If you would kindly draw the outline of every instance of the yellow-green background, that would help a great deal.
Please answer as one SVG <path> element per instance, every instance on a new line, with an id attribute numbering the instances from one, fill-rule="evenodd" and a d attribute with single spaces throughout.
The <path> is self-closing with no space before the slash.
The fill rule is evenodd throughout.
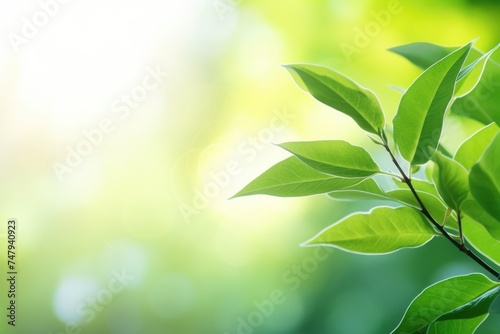
<path id="1" fill-rule="evenodd" d="M 91 1 L 73 0 L 61 5 L 56 15 L 15 53 L 8 38 L 41 8 L 37 1 L 0 3 L 0 210 L 1 309 L 5 309 L 6 224 L 9 217 L 19 220 L 17 248 L 18 308 L 16 329 L 6 326 L 2 311 L 2 326 L 7 333 L 61 333 L 67 323 L 75 321 L 82 333 L 204 333 L 237 333 L 241 319 L 255 318 L 259 324 L 240 333 L 387 333 L 396 326 L 408 304 L 425 286 L 452 275 L 481 270 L 440 239 L 417 250 L 406 250 L 378 258 L 300 247 L 300 243 L 353 210 L 369 210 L 373 203 L 334 203 L 323 196 L 284 199 L 260 196 L 227 200 L 244 185 L 287 154 L 272 144 L 292 140 L 345 139 L 369 148 L 383 167 L 391 167 L 350 119 L 314 101 L 296 87 L 279 64 L 298 62 L 318 63 L 336 68 L 378 94 L 390 122 L 397 106 L 400 94 L 387 85 L 408 86 L 420 71 L 385 49 L 420 40 L 451 46 L 462 45 L 479 36 L 476 46 L 486 51 L 500 41 L 499 6 L 496 1 L 387 1 L 377 0 L 259 1 L 241 0 L 131 1 Z M 95 129 L 106 117 L 113 120 L 114 128 L 71 172 L 58 179 L 53 163 L 64 163 L 68 148 L 74 148 L 85 138 L 81 132 Z M 162 68 L 167 77 L 123 120 L 111 111 L 114 101 L 140 85 L 148 69 Z M 113 294 L 111 301 L 88 322 L 77 314 L 78 307 L 104 290 L 118 270 L 135 276 L 123 291 Z M 462 128 L 454 122 L 444 138 L 452 145 L 477 125 Z M 259 318 L 257 305 L 281 292 L 280 301 Z M 492 314 L 479 333 L 495 333 L 500 317 Z M 196 209 L 194 202 L 209 189 L 214 193 Z M 375 17 L 390 8 L 399 8 L 381 23 Z M 359 31 L 373 29 L 364 44 L 359 44 Z M 350 57 L 341 49 L 347 45 L 358 48 Z M 214 188 L 213 175 L 219 175 L 219 185 Z"/>

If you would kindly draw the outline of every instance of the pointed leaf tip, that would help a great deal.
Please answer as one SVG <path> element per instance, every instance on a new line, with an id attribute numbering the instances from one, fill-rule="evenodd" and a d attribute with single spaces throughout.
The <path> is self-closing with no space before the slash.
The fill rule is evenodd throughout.
<path id="1" fill-rule="evenodd" d="M 319 172 L 308 166 L 294 156 L 293 156 L 274 165 L 251 182 L 231 198 L 260 194 L 283 197 L 291 197 L 306 196 L 326 193 L 354 185 L 361 182 L 362 178 L 354 178 L 348 179 L 329 175 Z"/>
<path id="2" fill-rule="evenodd" d="M 426 163 L 438 146 L 442 130 L 445 112 L 452 99 L 455 88 L 457 77 L 472 46 L 470 43 L 451 53 L 428 68 L 416 79 L 401 98 L 397 113 L 393 120 L 394 130 L 394 138 L 400 150 L 402 156 L 413 165 L 420 165 Z"/>
<path id="3" fill-rule="evenodd" d="M 343 75 L 329 68 L 320 65 L 304 64 L 290 64 L 284 66 L 298 86 L 305 91 L 310 93 L 315 99 L 351 117 L 362 129 L 378 136 L 385 126 L 385 117 L 378 99 L 373 92 L 365 88 Z"/>

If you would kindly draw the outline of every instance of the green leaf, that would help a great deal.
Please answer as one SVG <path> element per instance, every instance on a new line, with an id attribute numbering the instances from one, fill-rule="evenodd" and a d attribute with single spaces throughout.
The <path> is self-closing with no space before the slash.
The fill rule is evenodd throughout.
<path id="1" fill-rule="evenodd" d="M 406 207 L 396 208 L 380 207 L 374 209 L 368 213 L 357 213 L 349 216 L 325 229 L 306 243 L 304 245 L 316 245 L 331 246 L 345 250 L 350 252 L 368 254 L 383 254 L 393 252 L 402 248 L 421 246 L 430 240 L 437 234 L 419 211 L 412 208 Z"/>
<path id="2" fill-rule="evenodd" d="M 426 334 L 440 334 L 444 333 L 463 334 L 470 334 L 474 333 L 477 328 L 484 322 L 488 315 L 486 314 L 474 318 L 458 319 L 443 321 L 436 322 L 431 325 L 428 330 Z"/>
<path id="3" fill-rule="evenodd" d="M 424 170 L 426 178 L 430 181 L 433 182 L 433 178 L 432 178 L 434 166 L 433 164 L 428 164 L 426 165 L 425 166 L 425 170 Z"/>
<path id="4" fill-rule="evenodd" d="M 489 259 L 498 265 L 500 265 L 500 241 L 496 238 L 494 238 L 484 225 L 478 222 L 470 216 L 464 216 L 462 220 L 463 224 L 462 223 L 463 232 L 464 236 L 469 243 L 474 249 L 480 253 L 485 257 Z"/>
<path id="5" fill-rule="evenodd" d="M 278 145 L 287 150 L 296 156 L 306 164 L 320 172 L 342 177 L 368 177 L 380 172 L 380 169 L 369 154 L 364 148 L 352 145 L 346 141 L 336 140 L 328 141 L 290 142 Z"/>
<path id="6" fill-rule="evenodd" d="M 290 157 L 276 164 L 262 174 L 231 198 L 257 194 L 264 194 L 276 196 L 287 197 L 305 196 L 326 193 L 354 185 L 362 181 L 362 179 L 350 179 L 335 177 L 318 172 L 305 164 L 295 157 Z"/>
<path id="7" fill-rule="evenodd" d="M 410 167 L 410 175 L 412 175 L 418 173 L 421 168 L 421 165 L 413 165 L 411 166 Z"/>
<path id="8" fill-rule="evenodd" d="M 386 194 L 383 190 L 381 190 L 376 181 L 370 178 L 365 180 L 359 184 L 342 189 L 338 190 L 328 193 L 329 197 L 335 200 L 342 200 L 346 201 L 366 199 L 369 200 L 392 200 L 392 198 Z"/>
<path id="9" fill-rule="evenodd" d="M 445 47 L 437 45 L 430 43 L 420 42 L 416 42 L 418 43 L 413 43 L 394 47 L 389 49 L 388 50 L 400 55 L 404 57 L 414 64 L 422 69 L 426 69 L 441 59 L 445 57 L 457 48 L 452 47 Z"/>
<path id="10" fill-rule="evenodd" d="M 473 220 L 483 225 L 490 235 L 497 240 L 500 241 L 500 221 L 492 216 L 482 208 L 478 202 L 472 199 L 467 199 L 462 206 L 462 212 Z"/>
<path id="11" fill-rule="evenodd" d="M 437 331 L 447 327 L 453 326 L 455 327 L 461 323 L 471 327 L 476 323 L 476 328 L 485 320 L 488 315 L 492 303 L 500 293 L 500 288 L 497 286 L 465 304 L 441 316 L 434 321 L 429 328 L 429 332 L 442 333 Z M 463 328 L 458 333 L 472 333 L 474 332 L 465 332 Z M 445 324 L 449 322 L 449 326 Z M 458 332 L 451 332 L 456 333 Z"/>
<path id="12" fill-rule="evenodd" d="M 469 175 L 469 182 L 471 194 L 483 208 L 486 211 L 496 219 L 500 219 L 500 151 L 500 132 L 497 132 L 497 134 L 480 159 L 472 168 Z"/>
<path id="13" fill-rule="evenodd" d="M 438 145 L 437 151 L 441 153 L 447 157 L 452 158 L 453 156 L 453 154 L 442 145 L 441 144 L 440 142 Z"/>
<path id="14" fill-rule="evenodd" d="M 481 296 L 492 289 L 496 288 L 499 284 L 492 281 L 481 274 L 469 274 L 471 275 L 453 277 L 442 281 L 428 287 L 412 301 L 398 327 L 392 332 L 393 334 L 412 333 L 426 333 L 427 328 L 436 320 L 441 316 L 465 305 Z"/>
<path id="15" fill-rule="evenodd" d="M 500 79 L 500 66 L 495 62 L 490 59 L 480 59 L 486 55 L 473 47 L 466 61 L 470 65 L 475 62 L 474 67 L 474 73 L 467 79 L 468 83 L 459 83 L 459 86 L 463 85 L 463 88 L 458 91 L 460 98 L 456 99 L 451 108 L 451 113 L 464 116 L 477 120 L 485 125 L 495 121 L 500 126 L 500 110 L 497 105 L 500 105 L 500 95 L 498 90 Z M 445 47 L 428 43 L 414 43 L 393 48 L 389 50 L 401 55 L 417 66 L 425 70 L 426 69 L 456 49 L 455 47 Z M 472 68 L 466 67 L 461 70 L 462 75 Z M 498 47 L 496 47 L 488 53 L 494 53 Z M 467 95 L 463 96 L 465 92 Z"/>
<path id="16" fill-rule="evenodd" d="M 500 108 L 497 107 L 500 105 L 500 65 L 490 59 L 486 63 L 483 74 L 477 85 L 470 93 L 463 97 L 458 98 L 452 106 L 451 111 L 454 114 L 471 118 L 476 120 L 484 124 L 490 124 L 491 122 L 495 122 L 500 126 Z"/>
<path id="17" fill-rule="evenodd" d="M 436 165 L 434 168 L 433 175 L 434 182 L 440 195 L 448 206 L 457 212 L 459 211 L 462 203 L 467 197 L 469 193 L 468 180 L 468 174 L 464 167 L 457 162 L 445 156 L 438 152 L 436 152 L 432 158 Z"/>
<path id="18" fill-rule="evenodd" d="M 487 314 L 491 305 L 494 300 L 500 293 L 499 283 L 495 283 L 496 287 L 488 291 L 474 299 L 454 310 L 448 313 L 443 315 L 436 320 L 441 321 L 454 319 L 471 318 Z"/>
<path id="19" fill-rule="evenodd" d="M 492 123 L 482 128 L 476 132 L 471 136 L 464 141 L 460 146 L 457 151 L 454 158 L 457 161 L 469 171 L 472 167 L 479 159 L 488 145 L 490 144 L 499 129 L 498 125 Z"/>
<path id="20" fill-rule="evenodd" d="M 413 165 L 425 164 L 437 148 L 443 125 L 444 114 L 453 96 L 457 77 L 471 47 L 472 42 L 453 52 L 430 67 L 415 80 L 402 97 L 396 115 L 393 120 L 394 130 L 394 137 L 402 156 Z"/>
<path id="21" fill-rule="evenodd" d="M 494 122 L 500 125 L 500 109 L 496 108 L 500 102 L 500 98 L 498 94 L 500 91 L 497 91 L 493 96 L 488 93 L 484 93 L 484 87 L 480 85 L 470 93 L 464 97 L 458 98 L 456 99 L 451 108 L 451 113 L 456 115 L 473 119 L 485 125 Z M 496 79 L 500 80 L 500 76 Z M 493 86 L 493 92 L 495 89 Z M 486 94 L 488 95 L 480 95 L 482 94 Z M 489 96 L 486 98 L 483 96 Z M 477 97 L 481 96 L 481 98 Z"/>
<path id="22" fill-rule="evenodd" d="M 472 49 L 467 60 L 474 59 L 471 63 L 461 69 L 457 79 L 458 80 L 457 87 L 455 95 L 457 97 L 462 97 L 467 95 L 477 86 L 481 79 L 483 75 L 484 70 L 492 54 L 498 49 L 499 45 L 498 45 L 488 52 L 483 54 L 475 49 Z"/>
<path id="23" fill-rule="evenodd" d="M 385 124 L 385 118 L 379 101 L 374 93 L 339 73 L 329 68 L 317 65 L 305 64 L 293 64 L 284 66 L 288 71 L 296 83 L 304 90 L 308 92 L 319 101 L 349 116 L 363 129 L 368 132 L 379 135 Z"/>
<path id="24" fill-rule="evenodd" d="M 347 201 L 360 200 L 382 200 L 405 204 L 420 210 L 420 206 L 412 193 L 405 183 L 397 181 L 397 185 L 402 189 L 391 190 L 386 192 L 382 191 L 374 179 L 367 179 L 359 184 L 329 193 L 328 196 L 335 200 L 343 200 Z M 440 200 L 436 190 L 432 184 L 422 180 L 413 179 L 412 183 L 422 201 L 435 220 L 441 223 L 444 221 L 447 209 L 444 203 Z M 456 217 L 452 215 L 448 217 L 446 225 L 452 228 L 458 228 Z"/>
<path id="25" fill-rule="evenodd" d="M 443 223 L 445 218 L 447 209 L 445 205 L 435 196 L 431 194 L 421 191 L 416 190 L 419 197 L 433 218 L 439 223 Z M 412 206 L 417 209 L 420 209 L 420 206 L 410 189 L 395 189 L 397 190 L 388 191 L 386 194 L 393 198 L 401 203 L 406 204 Z M 456 220 L 453 216 L 449 216 L 446 225 L 449 227 L 455 228 L 458 226 Z"/>
<path id="26" fill-rule="evenodd" d="M 466 95 L 472 91 L 477 85 L 482 77 L 485 67 L 489 60 L 491 55 L 497 50 L 498 45 L 488 52 L 484 53 L 474 48 L 472 48 L 465 62 L 467 65 L 462 68 L 457 77 L 457 82 L 456 97 L 461 97 Z M 404 45 L 388 49 L 404 57 L 417 66 L 424 70 L 457 49 L 456 47 L 445 47 L 429 43 L 411 43 L 413 44 Z"/>

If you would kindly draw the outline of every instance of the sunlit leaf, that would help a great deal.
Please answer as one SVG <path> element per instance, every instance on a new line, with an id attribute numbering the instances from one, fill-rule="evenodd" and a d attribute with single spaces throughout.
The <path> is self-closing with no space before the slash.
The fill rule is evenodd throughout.
<path id="1" fill-rule="evenodd" d="M 364 148 L 352 145 L 346 141 L 336 140 L 328 141 L 292 142 L 280 144 L 279 146 L 287 150 L 296 156 L 306 164 L 315 169 L 323 173 L 344 177 L 369 177 L 381 171 L 370 155 Z"/>
<path id="2" fill-rule="evenodd" d="M 393 123 L 394 127 L 394 137 L 402 156 L 413 165 L 425 164 L 437 148 L 442 130 L 444 114 L 453 96 L 457 77 L 471 47 L 472 42 L 463 47 L 453 52 L 430 67 L 415 80 L 402 97 Z"/>
<path id="3" fill-rule="evenodd" d="M 307 64 L 292 64 L 284 66 L 298 85 L 304 90 L 308 92 L 319 101 L 349 116 L 363 129 L 368 132 L 379 135 L 385 124 L 385 118 L 380 103 L 374 93 L 341 74 L 333 70 L 323 66 Z"/>
<path id="4" fill-rule="evenodd" d="M 437 234 L 421 213 L 417 210 L 407 207 L 396 208 L 380 207 L 374 209 L 368 213 L 359 213 L 353 214 L 336 223 L 322 231 L 312 239 L 305 243 L 307 245 L 316 245 L 331 246 L 355 253 L 374 254 L 383 254 L 393 252 L 402 248 L 422 246 Z"/>
<path id="5" fill-rule="evenodd" d="M 448 207 L 458 212 L 462 203 L 467 197 L 469 193 L 468 180 L 468 174 L 464 167 L 457 162 L 443 155 L 439 152 L 436 152 L 432 158 L 436 165 L 433 172 L 433 179 L 440 196 L 444 200 Z"/>
<path id="6" fill-rule="evenodd" d="M 473 196 L 482 207 L 486 211 L 496 219 L 500 219 L 500 135 L 499 131 L 480 159 L 472 168 L 469 175 L 470 190 Z"/>
<path id="7" fill-rule="evenodd" d="M 469 274 L 471 275 L 453 277 L 442 281 L 428 287 L 412 301 L 398 327 L 392 332 L 393 334 L 414 333 L 425 333 L 430 325 L 440 317 L 475 300 L 489 291 L 500 285 L 490 280 L 481 274 Z"/>
<path id="8" fill-rule="evenodd" d="M 362 181 L 362 179 L 350 179 L 335 177 L 318 172 L 305 164 L 295 157 L 291 157 L 273 166 L 251 182 L 233 197 L 237 197 L 258 194 L 264 194 L 285 197 L 306 196 L 311 195 L 325 193 L 351 186 Z"/>
<path id="9" fill-rule="evenodd" d="M 460 146 L 457 151 L 454 158 L 457 161 L 469 171 L 472 167 L 479 159 L 483 152 L 486 148 L 491 142 L 495 136 L 499 129 L 498 125 L 492 123 L 482 128 L 476 132 L 471 136 L 464 141 Z"/>

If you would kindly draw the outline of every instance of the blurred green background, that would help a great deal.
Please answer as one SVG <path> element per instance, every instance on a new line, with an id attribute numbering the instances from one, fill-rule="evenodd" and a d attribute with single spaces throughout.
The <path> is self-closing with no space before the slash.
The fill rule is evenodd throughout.
<path id="1" fill-rule="evenodd" d="M 16 217 L 19 225 L 17 246 L 18 292 L 17 327 L 2 325 L 5 333 L 186 333 L 387 333 L 396 326 L 410 302 L 425 286 L 452 275 L 482 270 L 442 240 L 435 240 L 419 250 L 405 250 L 382 257 L 354 255 L 326 248 L 302 248 L 298 245 L 353 210 L 369 210 L 377 203 L 335 203 L 322 196 L 288 199 L 258 196 L 228 200 L 233 194 L 274 163 L 288 155 L 272 144 L 292 140 L 343 139 L 368 147 L 381 165 L 390 168 L 383 156 L 350 119 L 314 101 L 296 87 L 279 64 L 298 62 L 318 63 L 335 68 L 378 94 L 389 121 L 395 113 L 400 94 L 387 85 L 407 87 L 420 71 L 385 49 L 419 40 L 457 47 L 479 36 L 476 46 L 486 51 L 500 41 L 499 4 L 495 1 L 320 0 L 316 1 L 208 0 L 164 1 L 43 1 L 2 2 L 0 6 L 0 181 L 1 225 L 0 230 L 0 268 L 5 275 L 7 219 Z M 477 123 L 450 121 L 444 139 L 451 145 L 477 128 Z M 478 333 L 496 333 L 500 317 L 493 313 Z M 1 309 L 7 306 L 6 285 L 0 284 Z"/>

